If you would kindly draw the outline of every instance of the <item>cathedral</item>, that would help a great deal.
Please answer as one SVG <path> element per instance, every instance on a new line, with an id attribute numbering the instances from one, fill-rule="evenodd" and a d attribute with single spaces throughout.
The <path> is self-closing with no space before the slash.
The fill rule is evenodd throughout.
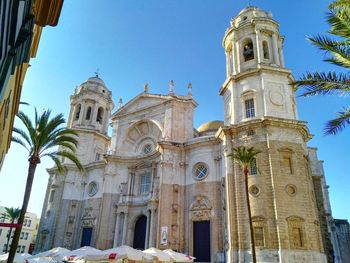
<path id="1" fill-rule="evenodd" d="M 219 91 L 224 107 L 224 121 L 208 121 L 196 129 L 194 125 L 194 111 L 197 105 L 189 83 L 187 96 L 175 94 L 174 83 L 170 81 L 168 94 L 151 94 L 146 84 L 143 92 L 124 104 L 120 100 L 115 111 L 111 92 L 99 76 L 93 76 L 76 88 L 70 99 L 70 111 L 67 127 L 75 130 L 79 134 L 77 154 L 85 169 L 82 174 L 70 161 L 61 159 L 68 171 L 61 176 L 55 167 L 48 169 L 49 177 L 36 245 L 36 251 L 43 251 L 58 246 L 74 249 L 88 245 L 102 250 L 125 244 L 140 249 L 155 247 L 162 249 L 168 248 L 194 256 L 198 262 L 251 262 L 250 232 L 243 174 L 240 167 L 230 156 L 234 148 L 242 146 L 255 148 L 262 151 L 250 165 L 248 185 L 257 258 L 258 262 L 303 262 L 312 263 L 333 262 L 332 235 L 330 224 L 331 212 L 322 163 L 317 158 L 316 148 L 308 148 L 307 143 L 312 137 L 305 122 L 298 120 L 292 72 L 285 67 L 282 48 L 284 39 L 279 32 L 279 26 L 270 13 L 255 7 L 244 8 L 230 23 L 230 27 L 225 32 L 222 44 L 226 55 L 226 79 Z M 112 127 L 111 137 L 107 133 L 110 123 Z"/>

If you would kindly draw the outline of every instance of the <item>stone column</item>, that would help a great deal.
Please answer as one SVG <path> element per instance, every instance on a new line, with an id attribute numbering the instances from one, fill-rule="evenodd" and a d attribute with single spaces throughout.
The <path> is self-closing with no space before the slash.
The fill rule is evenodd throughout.
<path id="1" fill-rule="evenodd" d="M 235 183 L 234 176 L 232 159 L 229 155 L 232 151 L 232 137 L 229 131 L 225 131 L 224 143 L 225 143 L 224 147 L 225 165 L 226 170 L 225 179 L 225 191 L 226 199 L 227 235 L 228 249 L 227 258 L 227 262 L 237 262 L 237 256 L 235 256 L 237 251 L 237 231 L 236 227 L 237 222 L 236 217 L 236 209 L 235 198 L 234 194 L 236 190 L 235 187 Z"/>
<path id="2" fill-rule="evenodd" d="M 261 53 L 262 55 L 261 49 L 260 36 L 260 32 L 257 28 L 255 31 L 256 41 L 256 47 L 257 59 L 257 63 L 260 64 L 262 60 Z"/>
<path id="3" fill-rule="evenodd" d="M 79 125 L 81 125 L 85 117 L 85 105 L 82 101 L 80 104 L 81 104 L 81 108 L 79 117 L 78 122 Z"/>
<path id="4" fill-rule="evenodd" d="M 74 103 L 76 104 L 72 104 L 71 102 L 70 106 L 70 110 L 69 117 L 67 124 L 68 127 L 72 127 L 73 125 L 74 119 L 75 121 L 76 108 L 78 104 Z"/>
<path id="5" fill-rule="evenodd" d="M 280 63 L 283 68 L 285 66 L 283 53 L 282 48 L 282 43 L 279 43 L 278 45 L 280 48 L 279 49 Z"/>
<path id="6" fill-rule="evenodd" d="M 226 69 L 227 77 L 229 77 L 231 73 L 230 62 L 230 52 L 226 51 L 225 50 L 226 58 Z"/>
<path id="7" fill-rule="evenodd" d="M 150 223 L 150 212 L 148 209 L 147 214 L 146 229 L 145 244 L 145 248 L 149 248 L 149 239 Z"/>
<path id="8" fill-rule="evenodd" d="M 238 74 L 240 71 L 240 65 L 241 55 L 239 43 L 234 38 L 233 43 L 233 48 L 234 54 L 233 52 L 234 62 L 234 70 L 233 74 Z"/>
<path id="9" fill-rule="evenodd" d="M 113 247 L 117 247 L 118 246 L 117 242 L 118 242 L 119 224 L 120 218 L 120 213 L 117 213 L 117 217 L 115 227 L 115 232 L 114 236 Z"/>
<path id="10" fill-rule="evenodd" d="M 156 193 L 157 192 L 156 189 L 157 185 L 155 184 L 157 183 L 156 180 L 156 170 L 157 164 L 154 162 L 152 162 L 152 166 L 151 179 L 152 180 L 151 183 L 151 199 L 153 200 L 157 198 Z"/>
<path id="11" fill-rule="evenodd" d="M 153 247 L 155 246 L 153 238 L 154 232 L 153 234 L 154 230 L 154 225 L 153 227 L 154 221 L 154 208 L 151 208 L 149 211 L 150 220 L 149 229 L 149 241 L 148 243 L 149 247 Z"/>
<path id="12" fill-rule="evenodd" d="M 90 118 L 92 124 L 96 123 L 97 114 L 98 108 L 99 107 L 98 103 L 94 102 L 93 104 L 91 116 L 91 120 Z"/>
<path id="13" fill-rule="evenodd" d="M 278 45 L 277 36 L 275 32 L 273 32 L 272 35 L 272 44 L 274 59 L 274 63 L 278 66 L 280 66 L 280 61 L 279 56 Z"/>
<path id="14" fill-rule="evenodd" d="M 127 225 L 128 219 L 128 213 L 125 212 L 124 215 L 123 229 L 122 244 L 123 245 L 127 244 L 126 243 L 127 229 L 128 223 Z"/>
<path id="15" fill-rule="evenodd" d="M 128 195 L 130 196 L 134 194 L 134 186 L 135 176 L 135 172 L 134 168 L 129 168 L 129 190 Z"/>

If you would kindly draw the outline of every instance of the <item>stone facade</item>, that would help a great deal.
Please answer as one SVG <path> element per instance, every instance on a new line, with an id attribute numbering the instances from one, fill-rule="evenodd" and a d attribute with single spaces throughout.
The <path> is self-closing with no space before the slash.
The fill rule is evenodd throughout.
<path id="1" fill-rule="evenodd" d="M 334 242 L 336 245 L 338 249 L 335 254 L 335 258 L 334 262 L 338 263 L 342 263 L 349 262 L 350 260 L 350 228 L 349 223 L 347 220 L 341 219 L 335 219 L 333 223 L 334 223 L 335 237 Z"/>
<path id="2" fill-rule="evenodd" d="M 305 122 L 298 120 L 291 71 L 284 67 L 282 48 L 283 39 L 279 34 L 278 23 L 272 19 L 271 14 L 253 7 L 241 11 L 231 22 L 231 26 L 225 33 L 223 44 L 227 57 L 227 78 L 220 90 L 224 105 L 224 122 L 212 121 L 194 130 L 194 110 L 197 104 L 193 97 L 191 85 L 186 96 L 175 95 L 172 81 L 167 95 L 149 94 L 147 85 L 143 92 L 124 105 L 120 102 L 117 110 L 112 114 L 113 104 L 110 91 L 98 76 L 93 77 L 78 87 L 72 97 L 68 127 L 77 130 L 79 134 L 78 156 L 86 169 L 82 175 L 70 162 L 62 160 L 68 169 L 65 175 L 58 175 L 56 168 L 48 169 L 50 177 L 46 193 L 38 239 L 38 252 L 53 247 L 62 246 L 73 249 L 87 244 L 102 249 L 126 244 L 137 248 L 156 247 L 163 249 L 169 248 L 193 255 L 203 262 L 251 262 L 250 235 L 244 181 L 239 165 L 235 164 L 230 156 L 234 147 L 253 147 L 261 151 L 251 168 L 248 183 L 258 262 L 327 262 L 325 251 L 330 249 L 331 231 L 328 221 L 331 217 L 329 201 L 323 174 L 317 173 L 319 165 L 315 149 L 308 148 L 307 143 L 311 137 Z M 107 134 L 108 121 L 112 122 L 113 132 L 110 138 Z"/>

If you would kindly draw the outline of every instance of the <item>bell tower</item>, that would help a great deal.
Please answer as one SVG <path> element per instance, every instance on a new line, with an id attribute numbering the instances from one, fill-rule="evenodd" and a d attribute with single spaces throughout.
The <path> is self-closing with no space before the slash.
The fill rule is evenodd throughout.
<path id="1" fill-rule="evenodd" d="M 112 99 L 112 95 L 111 91 L 107 88 L 103 80 L 97 75 L 90 78 L 75 89 L 75 93 L 70 97 L 71 103 L 71 109 L 68 122 L 68 128 L 83 129 L 91 130 L 96 131 L 102 134 L 107 135 L 108 125 L 111 112 L 114 106 Z"/>
<path id="2" fill-rule="evenodd" d="M 230 27 L 226 30 L 223 42 L 223 48 L 225 49 L 227 74 L 226 79 L 219 93 L 224 97 L 225 113 L 225 125 L 236 124 L 256 118 L 271 117 L 290 119 L 296 120 L 297 118 L 293 86 L 290 84 L 292 80 L 291 71 L 285 68 L 282 49 L 283 42 L 284 38 L 280 35 L 278 23 L 272 19 L 272 14 L 264 11 L 256 7 L 249 7 L 242 10 L 236 17 L 231 20 Z"/>
<path id="3" fill-rule="evenodd" d="M 105 154 L 109 145 L 110 139 L 108 135 L 108 128 L 111 112 L 114 106 L 112 99 L 112 93 L 106 86 L 103 80 L 97 75 L 90 78 L 75 89 L 74 94 L 70 97 L 71 107 L 67 127 L 76 130 L 79 135 L 78 139 L 79 143 L 77 150 L 77 154 L 82 164 L 101 161 L 103 154 Z"/>
<path id="4" fill-rule="evenodd" d="M 226 53 L 227 69 L 226 79 L 219 92 L 224 100 L 225 125 L 218 135 L 223 144 L 225 163 L 226 232 L 228 241 L 227 262 L 251 262 L 252 252 L 250 241 L 253 234 L 258 262 L 302 262 L 301 257 L 306 262 L 326 262 L 320 235 L 320 228 L 318 212 L 315 201 L 314 188 L 307 148 L 307 142 L 311 137 L 305 122 L 299 121 L 296 112 L 293 78 L 290 70 L 285 68 L 282 51 L 283 37 L 280 36 L 278 23 L 272 19 L 272 14 L 255 7 L 249 7 L 242 10 L 232 21 L 224 36 L 223 45 Z M 247 180 L 248 193 L 245 192 L 245 181 L 240 168 L 231 158 L 231 153 L 238 147 L 255 148 L 261 152 L 250 164 Z M 249 216 L 247 205 L 247 195 L 250 206 L 251 218 Z M 252 228 L 248 227 L 251 222 Z"/>

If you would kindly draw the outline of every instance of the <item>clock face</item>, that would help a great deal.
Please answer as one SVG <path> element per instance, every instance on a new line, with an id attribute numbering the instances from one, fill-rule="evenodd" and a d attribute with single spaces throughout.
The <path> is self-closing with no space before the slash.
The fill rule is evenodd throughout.
<path id="1" fill-rule="evenodd" d="M 202 163 L 197 163 L 194 168 L 194 170 L 193 175 L 196 180 L 203 180 L 206 176 L 207 178 L 208 173 L 208 169 L 206 164 Z"/>
<path id="2" fill-rule="evenodd" d="M 88 189 L 88 195 L 90 196 L 94 196 L 98 191 L 98 184 L 94 181 L 90 183 L 89 182 Z"/>

